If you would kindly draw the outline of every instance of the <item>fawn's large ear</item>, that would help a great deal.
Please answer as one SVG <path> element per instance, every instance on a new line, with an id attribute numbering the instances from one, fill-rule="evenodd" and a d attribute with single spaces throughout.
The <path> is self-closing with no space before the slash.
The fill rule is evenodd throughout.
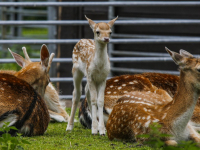
<path id="1" fill-rule="evenodd" d="M 53 53 L 51 53 L 49 60 L 48 67 L 47 68 L 47 72 L 49 72 L 53 58 L 55 54 Z"/>
<path id="2" fill-rule="evenodd" d="M 107 23 L 110 27 L 111 29 L 112 27 L 117 19 L 118 19 L 118 15 L 116 18 Z"/>
<path id="3" fill-rule="evenodd" d="M 47 69 L 49 61 L 49 55 L 50 57 L 49 52 L 47 47 L 44 43 L 41 48 L 40 56 L 41 58 L 41 63 L 44 68 Z"/>
<path id="4" fill-rule="evenodd" d="M 181 49 L 179 53 L 181 53 L 179 54 L 185 57 L 192 58 L 195 57 L 190 53 L 182 49 Z"/>
<path id="5" fill-rule="evenodd" d="M 170 50 L 166 47 L 165 48 L 166 50 L 170 55 L 174 61 L 177 65 L 182 66 L 184 65 L 186 61 L 185 57 L 177 53 Z"/>
<path id="6" fill-rule="evenodd" d="M 25 58 L 28 62 L 32 62 L 30 59 L 30 58 L 27 52 L 26 47 L 22 47 L 22 48 Z"/>
<path id="7" fill-rule="evenodd" d="M 88 21 L 90 26 L 92 29 L 93 31 L 96 24 L 95 22 L 90 19 L 86 17 L 86 14 L 85 17 Z"/>
<path id="8" fill-rule="evenodd" d="M 12 55 L 18 65 L 23 68 L 24 67 L 25 67 L 28 62 L 20 55 L 14 52 L 13 52 L 8 48 L 9 51 Z"/>

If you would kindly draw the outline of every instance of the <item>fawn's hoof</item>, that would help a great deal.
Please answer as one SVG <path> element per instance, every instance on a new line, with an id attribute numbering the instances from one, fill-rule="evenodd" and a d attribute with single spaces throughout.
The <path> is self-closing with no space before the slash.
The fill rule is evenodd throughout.
<path id="1" fill-rule="evenodd" d="M 93 135 L 98 134 L 98 130 L 96 129 L 92 129 L 92 133 Z"/>
<path id="2" fill-rule="evenodd" d="M 105 129 L 101 130 L 99 130 L 99 134 L 101 135 L 105 135 Z"/>
<path id="3" fill-rule="evenodd" d="M 68 125 L 66 129 L 67 132 L 71 132 L 73 128 L 73 125 Z"/>

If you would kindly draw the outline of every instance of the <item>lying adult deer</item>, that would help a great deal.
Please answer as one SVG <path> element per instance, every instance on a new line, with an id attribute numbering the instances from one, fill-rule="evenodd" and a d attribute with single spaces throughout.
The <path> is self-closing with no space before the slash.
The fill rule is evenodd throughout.
<path id="1" fill-rule="evenodd" d="M 76 109 L 78 103 L 80 99 L 82 89 L 81 88 L 81 83 L 83 76 L 86 76 L 87 80 L 85 91 L 88 101 L 90 109 L 92 112 L 92 134 L 97 134 L 98 130 L 100 135 L 105 135 L 105 127 L 103 119 L 104 94 L 106 83 L 106 79 L 109 73 L 110 69 L 110 63 L 109 58 L 107 52 L 107 43 L 109 42 L 111 33 L 111 28 L 116 20 L 116 18 L 107 23 L 102 22 L 97 24 L 90 19 L 86 17 L 94 33 L 94 40 L 82 39 L 76 44 L 73 50 L 73 57 L 72 55 L 73 62 L 72 75 L 73 73 L 74 89 L 73 93 L 72 106 L 71 115 L 67 127 L 68 132 L 73 129 L 74 119 Z M 98 108 L 99 124 L 97 121 L 97 107 Z"/>
<path id="2" fill-rule="evenodd" d="M 10 122 L 9 126 L 15 126 L 18 130 L 20 132 L 24 135 L 30 136 L 35 135 L 42 135 L 46 131 L 50 119 L 47 107 L 43 99 L 46 87 L 49 83 L 50 79 L 48 73 L 50 69 L 52 61 L 54 54 L 49 55 L 49 52 L 46 45 L 42 45 L 41 50 L 41 62 L 28 62 L 21 56 L 9 50 L 15 59 L 17 63 L 24 67 L 19 71 L 13 75 L 2 73 L 0 75 L 0 95 L 1 99 L 0 106 L 0 127 L 2 127 L 5 122 Z M 13 135 L 15 135 L 16 131 L 12 130 L 9 132 Z"/>
<path id="3" fill-rule="evenodd" d="M 149 125 L 156 122 L 162 125 L 161 132 L 164 133 L 170 134 L 174 137 L 166 138 L 164 142 L 168 145 L 177 145 L 177 142 L 184 140 L 191 139 L 196 142 L 200 144 L 200 136 L 194 129 L 189 122 L 191 118 L 200 93 L 200 62 L 198 58 L 189 58 L 181 55 L 170 50 L 166 48 L 167 51 L 170 55 L 174 61 L 180 68 L 180 79 L 178 85 L 178 89 L 172 101 L 166 104 L 162 105 L 154 104 L 150 99 L 154 99 L 158 101 L 162 101 L 166 99 L 165 95 L 153 93 L 153 92 L 145 92 L 136 91 L 126 94 L 118 100 L 111 113 L 107 122 L 106 127 L 108 134 L 109 139 L 111 140 L 115 138 L 120 139 L 129 139 L 136 138 L 140 134 L 147 134 L 149 131 Z"/>
<path id="4" fill-rule="evenodd" d="M 44 96 L 44 100 L 47 106 L 50 116 L 50 117 L 52 121 L 63 122 L 67 122 L 69 118 L 69 116 L 66 111 L 62 108 L 59 100 L 59 96 L 58 93 L 54 87 L 51 82 L 47 85 Z M 19 66 L 23 68 L 24 67 L 32 62 L 29 56 L 25 47 L 22 48 L 25 58 L 24 62 L 25 61 L 26 63 L 24 64 L 18 63 Z M 0 70 L 0 73 L 5 73 L 12 74 L 12 75 L 16 74 L 16 71 L 10 70 Z"/>

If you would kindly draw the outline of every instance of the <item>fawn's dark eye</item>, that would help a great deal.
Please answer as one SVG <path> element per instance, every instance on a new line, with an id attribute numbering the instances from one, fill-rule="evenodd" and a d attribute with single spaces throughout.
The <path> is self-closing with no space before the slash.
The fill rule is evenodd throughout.
<path id="1" fill-rule="evenodd" d="M 100 33 L 101 32 L 97 31 L 96 34 L 99 35 Z"/>
<path id="2" fill-rule="evenodd" d="M 200 72 L 200 68 L 196 70 L 198 71 L 199 72 Z"/>

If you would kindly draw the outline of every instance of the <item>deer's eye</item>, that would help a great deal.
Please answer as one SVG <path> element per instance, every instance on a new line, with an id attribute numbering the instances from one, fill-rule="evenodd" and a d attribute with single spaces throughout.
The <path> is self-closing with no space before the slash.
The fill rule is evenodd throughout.
<path id="1" fill-rule="evenodd" d="M 97 31 L 96 34 L 99 35 L 100 33 L 101 32 Z"/>
<path id="2" fill-rule="evenodd" d="M 200 72 L 200 68 L 196 70 L 198 71 L 199 72 Z"/>

